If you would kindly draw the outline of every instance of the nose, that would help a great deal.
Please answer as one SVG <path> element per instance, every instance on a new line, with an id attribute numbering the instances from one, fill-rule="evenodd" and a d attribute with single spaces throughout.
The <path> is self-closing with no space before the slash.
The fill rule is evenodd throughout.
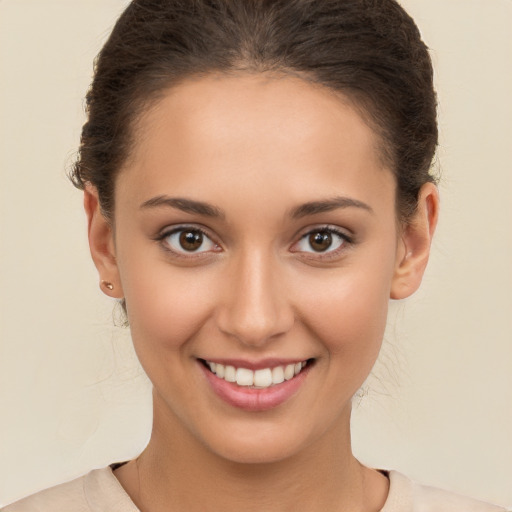
<path id="1" fill-rule="evenodd" d="M 218 327 L 223 333 L 235 338 L 241 343 L 250 347 L 261 347 L 273 339 L 288 332 L 294 323 L 294 312 L 287 293 L 279 263 L 269 256 L 253 251 L 239 258 L 229 266 L 228 275 L 223 282 L 221 294 L 223 298 L 218 307 L 216 318 Z"/>

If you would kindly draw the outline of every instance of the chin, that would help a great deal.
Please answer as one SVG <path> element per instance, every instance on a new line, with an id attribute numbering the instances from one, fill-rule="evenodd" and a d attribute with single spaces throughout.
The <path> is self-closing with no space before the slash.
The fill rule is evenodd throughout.
<path id="1" fill-rule="evenodd" d="M 300 444 L 290 443 L 288 440 L 282 439 L 274 439 L 259 443 L 247 440 L 233 441 L 226 445 L 216 447 L 214 453 L 227 461 L 238 464 L 269 464 L 281 462 L 291 458 L 302 450 Z"/>
<path id="2" fill-rule="evenodd" d="M 209 438 L 203 438 L 203 442 L 212 453 L 227 461 L 240 464 L 267 464 L 283 462 L 301 454 L 305 454 L 314 445 L 320 447 L 323 439 L 330 437 L 329 433 L 319 431 L 305 422 L 294 421 L 293 423 L 288 422 L 284 425 L 279 423 L 261 422 L 257 425 L 241 424 L 233 428 L 227 429 L 220 435 L 212 436 L 213 430 L 206 434 Z"/>

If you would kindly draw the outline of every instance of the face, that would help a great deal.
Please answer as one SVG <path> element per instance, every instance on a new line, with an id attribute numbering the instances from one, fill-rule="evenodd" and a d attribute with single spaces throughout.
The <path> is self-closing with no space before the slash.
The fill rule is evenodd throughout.
<path id="1" fill-rule="evenodd" d="M 407 250 L 397 230 L 394 177 L 379 157 L 377 137 L 348 101 L 330 91 L 295 78 L 247 75 L 238 77 L 214 76 L 190 81 L 172 89 L 138 122 L 136 148 L 117 179 L 115 198 L 115 228 L 111 245 L 119 282 L 116 292 L 125 297 L 135 350 L 155 389 L 155 422 L 229 460 L 249 462 L 276 461 L 315 447 L 348 431 L 351 398 L 372 369 L 381 345 L 388 304 Z"/>

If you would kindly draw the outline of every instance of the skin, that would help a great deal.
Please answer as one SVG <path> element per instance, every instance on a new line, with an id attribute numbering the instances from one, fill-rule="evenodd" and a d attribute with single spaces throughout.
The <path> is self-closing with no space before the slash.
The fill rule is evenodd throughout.
<path id="1" fill-rule="evenodd" d="M 137 144 L 116 182 L 114 223 L 106 221 L 99 210 L 96 190 L 90 185 L 85 193 L 91 251 L 101 279 L 113 283 L 114 290 L 102 289 L 111 296 L 126 299 L 134 346 L 141 363 L 154 386 L 154 427 L 149 445 L 139 458 L 115 471 L 119 480 L 141 511 L 250 510 L 293 511 L 381 510 L 387 496 L 389 483 L 385 475 L 360 465 L 352 454 L 350 440 L 351 399 L 370 372 L 382 343 L 389 299 L 403 299 L 415 291 L 421 282 L 437 218 L 438 198 L 436 186 L 426 183 L 421 191 L 416 215 L 405 225 L 398 221 L 395 209 L 395 179 L 380 157 L 377 136 L 346 98 L 296 77 L 261 75 L 211 76 L 185 82 L 169 91 L 137 122 Z M 228 405 L 211 390 L 197 359 L 236 358 L 255 361 L 267 358 L 315 359 L 299 391 L 283 404 L 268 411 L 250 412 Z M 157 239 L 167 228 L 174 229 L 185 224 L 188 229 L 202 227 L 211 239 L 196 252 L 185 252 L 174 238 Z M 206 202 L 222 213 L 214 217 L 164 204 L 141 207 L 150 200 L 162 196 Z M 292 216 L 303 204 L 348 197 L 353 202 L 326 211 Z M 314 251 L 307 233 L 338 229 L 349 241 L 332 234 L 333 245 L 324 252 Z"/>

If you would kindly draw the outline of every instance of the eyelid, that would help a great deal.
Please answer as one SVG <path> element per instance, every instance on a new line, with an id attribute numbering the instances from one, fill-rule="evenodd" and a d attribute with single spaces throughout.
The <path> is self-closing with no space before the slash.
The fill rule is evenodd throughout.
<path id="1" fill-rule="evenodd" d="M 354 241 L 354 234 L 351 229 L 341 227 L 333 224 L 314 224 L 300 229 L 293 238 L 297 240 L 302 239 L 303 237 L 312 233 L 325 231 L 326 232 L 330 232 L 336 234 L 340 236 L 352 244 Z"/>
<path id="2" fill-rule="evenodd" d="M 185 258 L 194 258 L 203 257 L 213 252 L 220 252 L 222 249 L 215 236 L 212 235 L 209 230 L 200 225 L 194 224 L 181 224 L 168 226 L 159 231 L 159 232 L 153 239 L 159 243 L 162 249 L 178 257 Z M 164 240 L 174 234 L 187 230 L 199 232 L 215 246 L 215 250 L 193 251 L 188 252 L 184 250 L 180 251 L 174 249 L 164 242 Z"/>
<path id="3" fill-rule="evenodd" d="M 204 257 L 214 252 L 221 252 L 223 249 L 216 236 L 211 234 L 210 230 L 201 225 L 195 224 L 179 224 L 167 226 L 159 231 L 153 239 L 161 245 L 162 249 L 178 257 L 190 259 L 193 258 Z M 347 233 L 348 229 L 344 229 L 334 225 L 327 224 L 310 226 L 303 228 L 296 237 L 290 248 L 291 252 L 303 254 L 303 257 L 318 260 L 334 258 L 339 257 L 340 253 L 346 250 L 355 243 L 353 235 Z M 216 249 L 196 252 L 179 251 L 174 249 L 167 244 L 162 243 L 164 239 L 178 232 L 188 230 L 197 231 L 210 240 L 211 243 L 215 245 Z M 293 250 L 294 247 L 307 236 L 316 232 L 329 232 L 343 239 L 341 246 L 335 249 L 322 252 Z"/>
<path id="4" fill-rule="evenodd" d="M 291 249 L 302 241 L 306 237 L 314 233 L 323 232 L 327 232 L 335 235 L 343 239 L 343 243 L 337 249 L 329 250 L 323 252 L 292 250 L 290 252 L 301 253 L 306 258 L 318 260 L 335 258 L 339 257 L 342 252 L 346 251 L 349 247 L 355 243 L 353 235 L 349 234 L 345 231 L 349 231 L 336 226 L 328 224 L 323 225 L 309 226 L 301 231 L 299 235 L 296 237 L 296 241 L 292 244 Z"/>

